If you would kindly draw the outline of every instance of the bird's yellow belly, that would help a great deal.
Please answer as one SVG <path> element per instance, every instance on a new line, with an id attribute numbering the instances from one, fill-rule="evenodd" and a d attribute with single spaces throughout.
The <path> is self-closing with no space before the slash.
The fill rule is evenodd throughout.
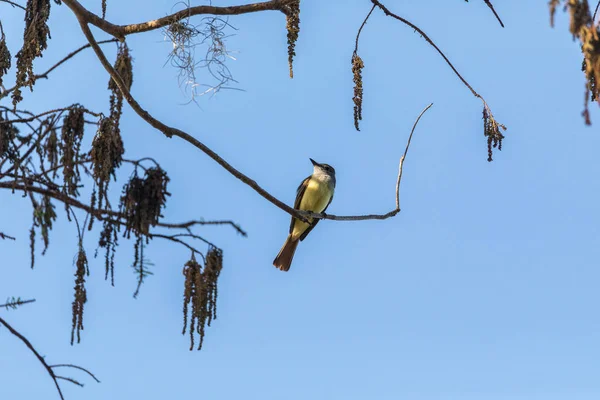
<path id="1" fill-rule="evenodd" d="M 299 206 L 299 210 L 311 211 L 317 213 L 322 212 L 327 206 L 331 198 L 332 192 L 329 187 L 328 183 L 320 181 L 316 179 L 310 179 Z M 292 237 L 297 240 L 306 230 L 310 225 L 299 220 L 295 220 L 294 228 L 292 232 Z"/>

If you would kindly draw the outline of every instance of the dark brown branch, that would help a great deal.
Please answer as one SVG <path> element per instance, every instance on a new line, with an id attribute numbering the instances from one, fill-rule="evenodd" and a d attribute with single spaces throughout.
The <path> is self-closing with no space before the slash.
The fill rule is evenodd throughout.
<path id="1" fill-rule="evenodd" d="M 121 40 L 127 35 L 154 30 L 167 26 L 177 21 L 197 15 L 236 15 L 252 13 L 264 11 L 283 11 L 285 6 L 295 1 L 293 0 L 275 0 L 236 6 L 220 7 L 207 5 L 191 7 L 167 16 L 153 20 L 140 23 L 125 25 L 116 25 L 109 22 L 88 10 L 84 7 L 76 0 L 67 0 L 63 2 L 76 13 L 81 21 L 87 23 L 91 23 L 106 32 Z"/>
<path id="2" fill-rule="evenodd" d="M 354 54 L 357 54 L 358 50 L 359 38 L 362 31 L 372 13 L 376 7 L 376 5 L 374 4 L 364 20 L 361 25 L 357 33 L 357 35 L 355 41 L 355 45 Z"/>
<path id="3" fill-rule="evenodd" d="M 386 15 L 398 20 L 412 28 L 422 36 L 442 57 L 450 67 L 456 75 L 471 92 L 474 96 L 482 100 L 483 100 L 482 96 L 478 94 L 466 80 L 462 76 L 446 56 L 441 50 L 424 31 L 409 21 L 393 13 L 386 7 L 377 0 L 371 0 L 372 3 L 380 8 L 384 13 Z"/>
<path id="4" fill-rule="evenodd" d="M 498 21 L 503 28 L 505 27 L 500 17 L 497 13 L 493 5 L 490 0 L 484 0 L 485 2 L 491 10 Z"/>
<path id="5" fill-rule="evenodd" d="M 242 229 L 239 225 L 232 221 L 228 220 L 202 221 L 204 220 L 194 220 L 185 223 L 177 224 L 161 223 L 160 226 L 167 228 L 189 228 L 195 225 L 229 225 L 233 227 L 238 233 L 247 238 L 247 232 Z"/>
<path id="6" fill-rule="evenodd" d="M 14 241 L 15 239 L 16 241 L 15 237 L 10 236 L 1 232 L 0 233 L 0 239 L 9 239 Z"/>
<path id="7" fill-rule="evenodd" d="M 52 369 L 46 362 L 44 358 L 40 355 L 30 342 L 30 341 L 17 331 L 2 318 L 0 316 L 0 324 L 4 325 L 10 332 L 12 334 L 22 341 L 37 358 L 47 371 L 54 383 L 61 399 L 64 400 L 64 397 L 60 388 L 57 378 Z"/>
<path id="8" fill-rule="evenodd" d="M 125 218 L 121 213 L 106 209 L 96 209 L 73 198 L 61 192 L 23 183 L 19 183 L 15 181 L 0 182 L 0 189 L 20 190 L 26 192 L 31 192 L 47 196 L 62 202 L 66 205 L 80 209 L 89 213 L 99 220 L 108 220 L 114 223 L 121 225 L 125 224 L 124 220 Z M 245 236 L 246 232 L 238 225 L 231 221 L 190 221 L 182 223 L 163 223 L 159 222 L 156 226 L 171 229 L 184 229 L 189 230 L 189 228 L 195 225 L 231 225 L 237 231 L 241 233 Z M 172 239 L 166 235 L 159 234 L 151 232 L 148 237 L 162 237 L 178 243 L 185 244 L 189 249 L 189 245 L 183 243 L 179 240 Z"/>
<path id="9" fill-rule="evenodd" d="M 597 6 L 596 4 L 595 10 L 593 14 L 592 20 L 594 23 L 599 9 L 600 7 L 600 1 L 598 1 Z"/>
<path id="10" fill-rule="evenodd" d="M 38 79 L 43 79 L 41 78 L 48 79 L 48 74 L 70 59 L 72 58 L 80 52 L 92 46 L 88 43 L 88 44 L 84 45 L 70 53 L 43 73 L 34 76 L 34 81 Z M 6 96 L 17 88 L 17 86 L 14 86 L 0 93 L 0 98 L 4 97 Z M 97 44 L 102 44 L 114 42 L 119 41 L 116 39 L 110 39 L 108 40 L 101 41 Z"/>
<path id="11" fill-rule="evenodd" d="M 192 252 L 196 254 L 200 254 L 203 258 L 204 256 L 201 251 L 200 251 L 186 242 L 180 239 L 175 235 L 169 235 L 157 234 L 153 233 L 148 236 L 158 238 L 169 240 L 180 244 L 192 251 Z"/>
<path id="12" fill-rule="evenodd" d="M 70 364 L 56 364 L 54 365 L 50 365 L 50 368 L 54 368 L 65 367 L 77 369 L 82 371 L 86 373 L 90 376 L 98 383 L 100 383 L 100 379 L 99 381 L 94 374 L 93 374 L 88 370 L 82 367 L 76 365 Z"/>
<path id="13" fill-rule="evenodd" d="M 73 104 L 72 106 L 61 108 L 51 110 L 35 115 L 33 115 L 27 118 L 21 118 L 10 120 L 0 122 L 0 124 L 4 124 L 23 123 L 30 122 L 40 118 L 40 117 L 51 114 L 65 111 L 70 110 L 75 106 Z M 83 109 L 84 112 L 94 116 L 99 117 L 103 115 L 100 113 L 96 113 L 86 109 Z"/>
<path id="14" fill-rule="evenodd" d="M 25 11 L 26 11 L 26 8 L 18 4 L 8 0 L 0 0 L 2 2 L 8 3 L 10 5 L 14 7 L 20 8 L 21 9 Z"/>
<path id="15" fill-rule="evenodd" d="M 72 378 L 68 377 L 58 376 L 56 376 L 56 379 L 60 379 L 65 380 L 74 384 L 78 386 L 82 387 L 85 386 L 81 383 Z"/>

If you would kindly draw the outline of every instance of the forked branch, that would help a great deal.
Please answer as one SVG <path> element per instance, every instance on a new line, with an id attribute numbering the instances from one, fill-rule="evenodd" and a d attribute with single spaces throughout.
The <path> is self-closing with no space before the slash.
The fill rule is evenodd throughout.
<path id="1" fill-rule="evenodd" d="M 0 324 L 6 327 L 10 333 L 16 337 L 23 342 L 26 346 L 36 357 L 44 367 L 50 376 L 53 381 L 55 385 L 61 400 L 64 400 L 64 397 L 57 379 L 64 379 L 76 384 L 82 386 L 80 383 L 71 378 L 64 377 L 56 375 L 52 368 L 57 367 L 67 366 L 85 371 L 90 375 L 98 382 L 99 381 L 95 376 L 85 369 L 81 367 L 76 366 L 69 364 L 61 364 L 52 366 L 47 363 L 44 358 L 40 354 L 33 346 L 29 340 L 15 329 L 2 318 L 0 316 Z"/>

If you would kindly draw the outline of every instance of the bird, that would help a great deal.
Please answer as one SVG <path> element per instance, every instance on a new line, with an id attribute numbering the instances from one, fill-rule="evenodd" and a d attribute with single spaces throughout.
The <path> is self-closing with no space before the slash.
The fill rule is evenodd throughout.
<path id="1" fill-rule="evenodd" d="M 321 164 L 310 158 L 313 168 L 313 174 L 304 179 L 298 188 L 294 206 L 296 210 L 310 211 L 316 213 L 322 213 L 327 209 L 333 198 L 336 183 L 335 170 L 333 167 L 327 164 Z M 273 265 L 282 271 L 289 271 L 298 243 L 303 240 L 318 223 L 319 219 L 308 218 L 309 223 L 300 220 L 292 216 L 290 226 L 289 233 L 280 251 L 274 260 Z"/>

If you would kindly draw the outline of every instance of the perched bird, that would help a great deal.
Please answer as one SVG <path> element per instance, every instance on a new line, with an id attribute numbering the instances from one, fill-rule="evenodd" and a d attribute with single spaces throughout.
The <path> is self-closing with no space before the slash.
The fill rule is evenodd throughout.
<path id="1" fill-rule="evenodd" d="M 336 181 L 334 168 L 327 164 L 320 164 L 311 159 L 310 160 L 314 167 L 313 174 L 305 179 L 298 188 L 294 208 L 299 210 L 310 211 L 316 213 L 321 213 L 325 211 L 331 202 L 333 198 Z M 273 265 L 283 271 L 289 270 L 299 241 L 302 241 L 318 223 L 319 219 L 309 218 L 310 224 L 292 217 L 289 234 L 279 253 L 273 262 Z"/>

